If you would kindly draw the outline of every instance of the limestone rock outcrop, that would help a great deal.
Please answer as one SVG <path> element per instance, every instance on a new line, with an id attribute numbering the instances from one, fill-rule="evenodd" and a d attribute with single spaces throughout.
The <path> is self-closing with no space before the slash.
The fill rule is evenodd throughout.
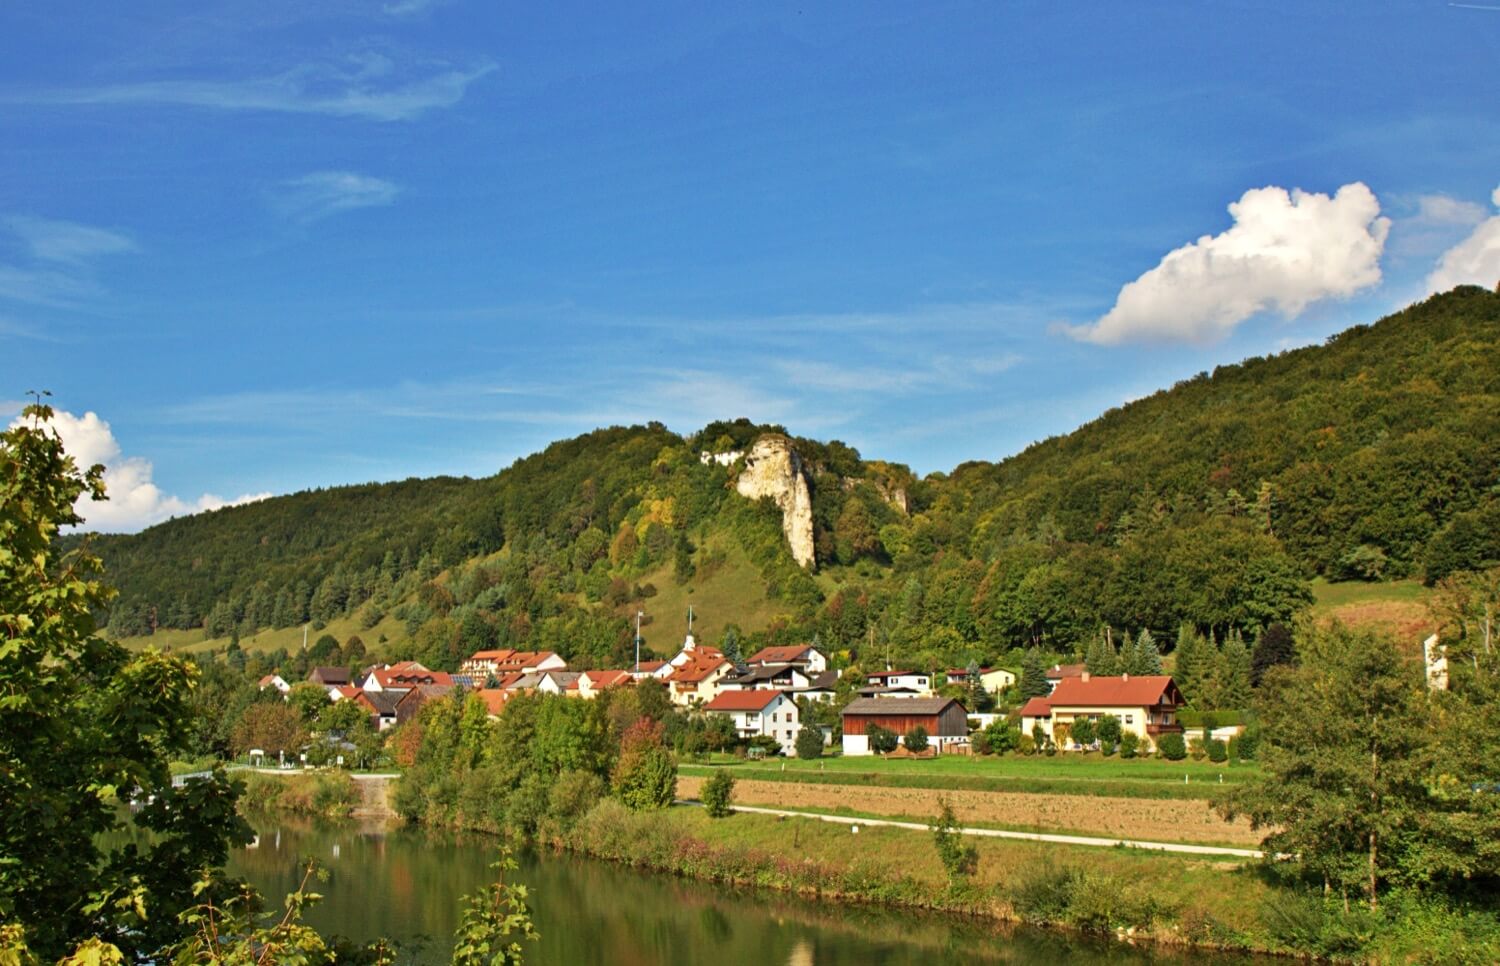
<path id="1" fill-rule="evenodd" d="M 793 557 L 801 567 L 812 568 L 815 561 L 811 490 L 806 469 L 790 440 L 781 435 L 767 435 L 758 438 L 744 457 L 745 467 L 738 478 L 736 487 L 739 494 L 752 500 L 768 497 L 773 499 L 782 512 L 782 528 Z"/>

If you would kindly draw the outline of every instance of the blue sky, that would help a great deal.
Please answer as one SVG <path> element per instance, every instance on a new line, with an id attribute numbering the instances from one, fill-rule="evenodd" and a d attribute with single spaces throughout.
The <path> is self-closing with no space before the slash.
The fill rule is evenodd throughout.
<path id="1" fill-rule="evenodd" d="M 101 4 L 61 2 L 0 7 L 0 407 L 12 414 L 28 389 L 50 388 L 79 450 L 109 461 L 119 505 L 89 520 L 119 529 L 245 495 L 413 475 L 490 473 L 551 441 L 601 425 L 657 419 L 686 432 L 714 418 L 747 415 L 932 472 L 968 459 L 997 459 L 1214 364 L 1317 341 L 1461 280 L 1500 280 L 1500 3 L 507 4 L 425 1 Z"/>

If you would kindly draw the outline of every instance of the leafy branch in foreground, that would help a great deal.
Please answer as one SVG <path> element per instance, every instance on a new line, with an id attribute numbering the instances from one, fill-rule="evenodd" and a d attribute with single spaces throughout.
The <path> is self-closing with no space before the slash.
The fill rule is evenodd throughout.
<path id="1" fill-rule="evenodd" d="M 468 898 L 461 923 L 456 933 L 452 961 L 455 966 L 517 966 L 524 962 L 523 949 L 519 940 L 534 941 L 540 938 L 533 925 L 530 908 L 527 902 L 529 891 L 525 885 L 506 881 L 505 874 L 515 870 L 517 866 L 509 848 L 505 847 L 492 867 L 497 873 L 496 881 Z"/>

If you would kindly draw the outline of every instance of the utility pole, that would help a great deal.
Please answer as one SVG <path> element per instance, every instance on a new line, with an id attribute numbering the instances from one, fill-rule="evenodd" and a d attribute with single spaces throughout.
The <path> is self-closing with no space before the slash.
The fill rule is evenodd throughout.
<path id="1" fill-rule="evenodd" d="M 644 615 L 642 610 L 638 610 L 636 617 L 635 650 L 635 671 L 639 673 L 640 667 L 640 649 L 642 641 L 641 632 L 641 620 Z"/>
<path id="2" fill-rule="evenodd" d="M 307 640 L 309 624 L 304 624 L 304 632 L 302 644 L 302 650 L 305 654 L 307 650 Z"/>

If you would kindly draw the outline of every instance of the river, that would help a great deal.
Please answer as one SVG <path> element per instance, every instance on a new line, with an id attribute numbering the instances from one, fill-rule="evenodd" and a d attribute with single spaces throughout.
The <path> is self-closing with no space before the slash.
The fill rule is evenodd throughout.
<path id="1" fill-rule="evenodd" d="M 1217 966 L 1266 962 L 1259 958 L 1157 951 L 1028 928 L 1006 928 L 918 912 L 832 905 L 763 891 L 741 890 L 631 870 L 599 861 L 549 854 L 518 856 L 517 878 L 531 889 L 539 942 L 527 945 L 528 963 L 628 966 L 829 966 L 971 964 L 1199 964 Z M 254 817 L 258 844 L 232 853 L 228 871 L 245 877 L 275 904 L 298 884 L 303 857 L 314 857 L 329 877 L 309 888 L 325 897 L 307 917 L 321 931 L 364 941 L 383 935 L 401 944 L 399 963 L 447 963 L 463 897 L 491 881 L 496 839 L 356 822 L 321 822 L 285 817 Z"/>

